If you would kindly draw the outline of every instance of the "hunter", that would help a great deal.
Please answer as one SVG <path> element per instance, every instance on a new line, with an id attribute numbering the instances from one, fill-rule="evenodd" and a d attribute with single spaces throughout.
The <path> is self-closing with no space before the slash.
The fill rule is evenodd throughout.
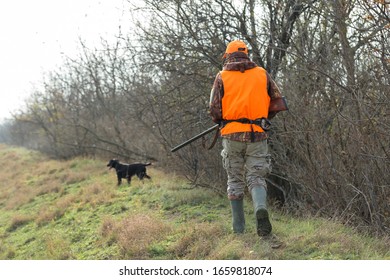
<path id="1" fill-rule="evenodd" d="M 220 134 L 222 138 L 223 149 L 221 153 L 224 168 L 227 173 L 227 195 L 231 205 L 232 213 L 232 224 L 234 233 L 243 233 L 245 229 L 245 220 L 243 200 L 246 185 L 252 197 L 256 222 L 257 234 L 261 236 L 270 236 L 272 229 L 267 204 L 267 187 L 265 178 L 271 171 L 271 160 L 267 142 L 270 119 L 275 116 L 277 112 L 269 112 L 269 107 L 271 102 L 282 97 L 277 85 L 266 70 L 256 65 L 248 56 L 248 49 L 245 43 L 238 39 L 229 43 L 223 56 L 224 61 L 223 70 L 217 74 L 211 91 L 209 111 L 213 121 L 220 125 Z"/>

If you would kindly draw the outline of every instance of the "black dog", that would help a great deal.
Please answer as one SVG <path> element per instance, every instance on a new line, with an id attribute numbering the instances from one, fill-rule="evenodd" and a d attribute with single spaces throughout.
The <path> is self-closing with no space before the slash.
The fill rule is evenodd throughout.
<path id="1" fill-rule="evenodd" d="M 128 183 L 129 184 L 130 184 L 132 176 L 137 175 L 137 176 L 141 181 L 145 178 L 151 179 L 151 177 L 146 174 L 146 166 L 152 165 L 150 164 L 152 163 L 147 163 L 125 164 L 118 162 L 120 161 L 116 159 L 112 159 L 108 162 L 107 166 L 111 168 L 115 168 L 117 175 L 118 182 L 118 186 L 121 185 L 122 179 L 122 178 L 126 178 Z"/>

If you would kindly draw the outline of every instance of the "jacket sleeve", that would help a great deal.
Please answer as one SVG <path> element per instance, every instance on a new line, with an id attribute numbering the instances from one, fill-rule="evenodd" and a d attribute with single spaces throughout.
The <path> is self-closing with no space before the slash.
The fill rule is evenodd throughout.
<path id="1" fill-rule="evenodd" d="M 277 85 L 270 75 L 267 72 L 268 91 L 269 97 L 270 95 L 271 100 L 282 97 L 282 95 Z"/>
<path id="2" fill-rule="evenodd" d="M 267 74 L 267 81 L 268 85 L 267 86 L 268 90 L 268 94 L 272 100 L 283 97 L 277 85 L 268 72 Z M 278 113 L 276 112 L 272 112 L 274 113 L 269 113 L 268 118 L 271 119 Z"/>
<path id="3" fill-rule="evenodd" d="M 209 109 L 209 113 L 211 117 L 213 122 L 220 124 L 220 123 L 222 119 L 222 102 L 223 92 L 224 92 L 222 79 L 220 73 L 218 73 L 215 79 L 210 95 Z"/>

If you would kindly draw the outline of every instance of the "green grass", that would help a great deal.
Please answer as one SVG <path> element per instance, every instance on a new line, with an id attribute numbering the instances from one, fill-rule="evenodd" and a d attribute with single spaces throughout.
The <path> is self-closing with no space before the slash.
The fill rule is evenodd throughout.
<path id="1" fill-rule="evenodd" d="M 278 248 L 273 248 L 273 241 L 260 239 L 256 234 L 250 198 L 246 197 L 245 204 L 247 231 L 241 235 L 232 234 L 230 205 L 225 197 L 221 197 L 209 190 L 191 187 L 185 180 L 152 167 L 147 170 L 153 178 L 143 183 L 135 179 L 129 188 L 126 183 L 120 187 L 115 186 L 116 178 L 115 172 L 106 170 L 105 161 L 80 158 L 67 161 L 50 160 L 43 155 L 29 150 L 0 145 L 0 251 L 0 259 L 13 259 L 17 260 L 40 259 L 58 260 L 63 259 L 91 260 L 122 259 L 183 259 L 192 260 L 201 259 L 223 260 L 244 259 L 289 260 L 330 259 L 334 260 L 345 259 L 390 259 L 390 240 L 360 234 L 353 229 L 333 221 L 317 218 L 300 218 L 288 215 L 271 208 L 271 217 L 275 233 L 284 244 Z"/>

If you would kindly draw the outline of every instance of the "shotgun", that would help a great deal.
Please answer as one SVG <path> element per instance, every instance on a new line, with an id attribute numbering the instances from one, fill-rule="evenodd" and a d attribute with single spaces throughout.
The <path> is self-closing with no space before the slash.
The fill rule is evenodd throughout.
<path id="1" fill-rule="evenodd" d="M 183 147 L 189 144 L 205 135 L 211 132 L 216 129 L 218 129 L 219 125 L 220 124 L 217 124 L 213 126 L 204 131 L 188 140 L 177 146 L 171 149 L 171 152 L 174 152 Z"/>
<path id="2" fill-rule="evenodd" d="M 275 113 L 288 110 L 287 102 L 285 96 L 271 100 L 269 108 L 269 113 Z M 171 149 L 171 152 L 174 152 L 187 145 L 191 143 L 205 135 L 213 131 L 219 127 L 219 124 L 217 124 L 213 126 L 186 141 L 175 147 Z"/>

